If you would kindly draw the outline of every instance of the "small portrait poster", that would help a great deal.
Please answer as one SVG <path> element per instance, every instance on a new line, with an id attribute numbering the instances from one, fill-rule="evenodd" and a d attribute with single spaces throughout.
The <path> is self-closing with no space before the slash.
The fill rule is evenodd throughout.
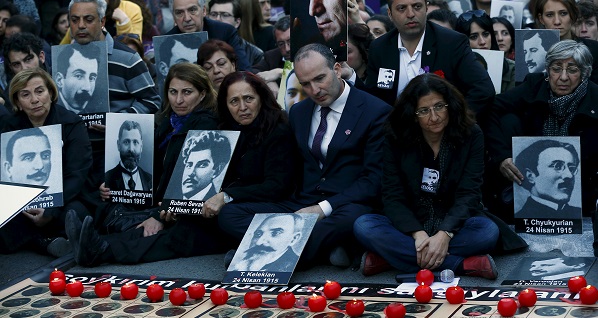
<path id="1" fill-rule="evenodd" d="M 514 29 L 520 29 L 523 15 L 523 11 L 524 3 L 520 2 L 512 1 L 498 0 L 494 0 L 491 4 L 490 17 L 501 17 L 506 19 L 512 24 Z"/>
<path id="2" fill-rule="evenodd" d="M 538 286 L 567 287 L 568 278 L 579 276 L 585 276 L 595 261 L 595 257 L 571 257 L 555 255 L 556 256 L 523 257 L 515 268 L 519 269 L 511 272 L 509 276 L 502 282 L 502 285 L 508 285 L 525 287 L 528 286 Z"/>
<path id="3" fill-rule="evenodd" d="M 162 205 L 169 213 L 188 214 L 202 214 L 203 203 L 219 192 L 236 144 L 238 140 L 240 132 L 236 131 L 202 130 L 190 130 L 187 135 L 168 184 Z"/>
<path id="4" fill-rule="evenodd" d="M 105 186 L 110 189 L 111 202 L 116 203 L 132 204 L 143 206 L 152 206 L 153 182 L 154 130 L 154 115 L 148 114 L 108 113 L 106 118 L 105 159 Z"/>
<path id="5" fill-rule="evenodd" d="M 313 3 L 313 1 L 290 1 L 291 31 L 291 60 L 295 60 L 295 54 L 301 47 L 311 43 L 320 43 L 329 47 L 335 56 L 337 61 L 347 61 L 348 9 L 346 0 L 331 0 L 323 3 Z"/>
<path id="6" fill-rule="evenodd" d="M 159 36 L 153 37 L 156 71 L 157 69 L 157 81 L 160 94 L 163 96 L 164 82 L 170 67 L 175 64 L 184 62 L 195 63 L 197 62 L 197 53 L 200 46 L 208 40 L 208 34 L 205 30 L 201 32 L 187 33 Z"/>
<path id="7" fill-rule="evenodd" d="M 306 213 L 264 213 L 255 215 L 235 254 L 222 282 L 226 284 L 242 283 L 272 285 L 287 285 L 305 245 L 317 220 L 317 215 Z"/>
<path id="8" fill-rule="evenodd" d="M 109 94 L 107 49 L 104 41 L 95 41 L 85 45 L 74 44 L 52 46 L 52 75 L 58 89 L 59 94 L 57 104 L 62 106 L 80 116 L 88 126 L 95 124 L 105 125 L 105 113 L 110 112 Z"/>
<path id="9" fill-rule="evenodd" d="M 497 94 L 501 94 L 502 79 L 502 75 L 504 59 L 504 53 L 503 51 L 472 49 L 477 60 L 484 68 L 488 73 L 491 79 Z"/>
<path id="10" fill-rule="evenodd" d="M 580 144 L 580 137 L 513 137 L 513 162 L 524 177 L 521 185 L 514 183 L 514 196 L 515 228 L 517 232 L 533 234 L 582 234 L 581 183 Z"/>
<path id="11" fill-rule="evenodd" d="M 455 14 L 457 18 L 458 17 L 463 13 L 473 9 L 470 1 L 466 0 L 449 0 L 447 3 L 449 7 L 449 10 Z"/>
<path id="12" fill-rule="evenodd" d="M 36 198 L 48 188 L 44 186 L 24 185 L 5 182 L 0 182 L 0 201 L 2 204 L 0 207 L 0 228 L 10 221 L 14 217 L 27 206 L 30 202 Z"/>
<path id="13" fill-rule="evenodd" d="M 541 73 L 546 71 L 545 58 L 547 52 L 553 44 L 557 43 L 560 39 L 558 30 L 549 30 L 541 29 L 525 30 L 517 29 L 515 32 L 515 50 L 516 54 L 515 61 L 515 78 L 516 82 L 522 82 L 528 73 Z"/>
<path id="14" fill-rule="evenodd" d="M 44 186 L 48 188 L 45 191 L 24 208 L 24 210 L 39 208 L 50 208 L 63 206 L 63 182 L 62 159 L 62 126 L 58 124 L 7 132 L 0 136 L 1 161 L 2 165 L 0 181 L 24 185 Z"/>

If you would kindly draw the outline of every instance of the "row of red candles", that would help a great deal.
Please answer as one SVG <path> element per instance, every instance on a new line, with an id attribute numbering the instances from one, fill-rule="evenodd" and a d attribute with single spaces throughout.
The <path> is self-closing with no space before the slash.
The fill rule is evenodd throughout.
<path id="1" fill-rule="evenodd" d="M 313 294 L 308 300 L 308 307 L 298 305 L 295 295 L 291 292 L 280 292 L 276 298 L 279 309 L 289 309 L 295 306 L 301 308 L 308 309 L 313 312 L 320 312 L 325 310 L 327 303 L 327 299 L 337 299 L 341 293 L 341 287 L 338 282 L 328 281 L 324 286 L 322 295 Z M 509 317 L 515 314 L 519 306 L 526 307 L 533 307 L 537 300 L 536 292 L 531 289 L 525 289 L 519 293 L 517 299 L 519 304 L 512 298 L 503 298 L 498 303 L 498 310 L 502 317 Z M 61 271 L 55 270 L 50 275 L 49 287 L 52 294 L 59 295 L 65 292 L 72 297 L 79 297 L 83 292 L 84 288 L 82 282 L 74 280 L 66 284 L 66 275 Z M 583 276 L 575 276 L 568 281 L 569 290 L 573 293 L 579 293 L 579 297 L 582 304 L 591 305 L 598 301 L 598 288 L 588 284 Z M 414 292 L 414 296 L 419 303 L 429 303 L 434 296 L 430 286 L 433 282 L 434 275 L 428 270 L 421 270 L 416 276 L 416 280 L 419 285 Z M 169 301 L 176 306 L 184 304 L 188 296 L 193 299 L 201 299 L 205 294 L 205 286 L 200 283 L 189 285 L 186 293 L 182 288 L 175 288 L 169 292 Z M 457 285 L 446 289 L 445 295 L 447 300 L 450 304 L 460 304 L 465 302 L 463 289 Z M 344 313 L 352 317 L 357 317 L 362 315 L 365 309 L 363 300 L 354 299 L 347 302 Z M 258 291 L 249 291 L 243 296 L 246 308 L 256 308 L 262 306 L 262 294 Z M 387 318 L 403 318 L 406 313 L 405 307 L 400 303 L 392 303 L 385 308 L 384 313 Z M 164 290 L 162 286 L 155 284 L 147 286 L 146 295 L 151 302 L 161 301 L 164 295 Z M 120 292 L 121 298 L 127 300 L 136 299 L 139 289 L 135 283 L 127 283 L 121 287 Z M 216 305 L 224 305 L 228 299 L 228 292 L 222 288 L 216 288 L 210 294 L 210 299 Z M 108 297 L 112 291 L 112 285 L 107 282 L 99 282 L 94 287 L 94 291 L 97 296 L 103 298 Z"/>

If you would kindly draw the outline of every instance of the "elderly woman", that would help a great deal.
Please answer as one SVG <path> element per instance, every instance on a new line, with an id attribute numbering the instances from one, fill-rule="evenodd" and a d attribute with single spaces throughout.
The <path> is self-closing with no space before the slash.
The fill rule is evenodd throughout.
<path id="1" fill-rule="evenodd" d="M 497 42 L 492 20 L 483 10 L 475 10 L 473 11 L 468 11 L 460 15 L 456 24 L 455 30 L 468 36 L 470 44 L 472 49 L 499 50 L 499 46 Z M 515 86 L 515 62 L 504 57 L 503 62 L 501 89 L 502 93 Z"/>
<path id="2" fill-rule="evenodd" d="M 223 41 L 214 39 L 211 39 L 202 44 L 198 49 L 197 58 L 197 64 L 203 67 L 206 71 L 215 89 L 218 90 L 225 76 L 237 70 L 237 56 L 234 50 L 230 45 Z"/>
<path id="3" fill-rule="evenodd" d="M 486 254 L 493 250 L 499 237 L 499 230 L 496 224 L 484 216 L 481 193 L 482 177 L 484 169 L 484 146 L 483 135 L 463 97 L 453 85 L 437 75 L 427 73 L 415 77 L 406 87 L 399 97 L 395 109 L 389 116 L 384 152 L 384 174 L 382 186 L 383 214 L 369 214 L 359 217 L 354 224 L 355 237 L 370 251 L 365 256 L 364 275 L 372 275 L 389 268 L 381 258 L 387 261 L 393 267 L 405 273 L 414 273 L 423 268 L 434 270 L 452 269 L 457 275 L 478 276 L 494 280 L 498 275 L 492 258 Z"/>
<path id="4" fill-rule="evenodd" d="M 490 181 L 496 185 L 496 195 L 500 195 L 513 181 L 522 184 L 527 177 L 512 163 L 511 136 L 579 136 L 581 145 L 581 162 L 584 172 L 582 176 L 582 205 L 584 214 L 589 215 L 596 205 L 597 184 L 595 178 L 598 166 L 598 114 L 594 111 L 595 103 L 598 98 L 598 86 L 589 80 L 592 69 L 593 58 L 586 45 L 570 40 L 564 40 L 552 46 L 546 56 L 547 73 L 529 74 L 523 83 L 507 93 L 498 95 L 495 99 L 487 134 L 489 140 L 487 147 L 491 161 L 487 168 L 503 176 Z M 491 206 L 496 214 L 503 213 L 501 217 L 507 219 L 512 218 L 513 212 L 497 206 Z"/>
<path id="5" fill-rule="evenodd" d="M 67 233 L 75 252 L 75 261 L 81 266 L 94 266 L 104 262 L 115 262 L 131 264 L 161 260 L 172 258 L 211 254 L 226 251 L 229 247 L 227 237 L 219 231 L 216 219 L 187 216 L 179 216 L 178 221 L 168 214 L 156 207 L 149 218 L 134 229 L 119 233 L 101 236 L 94 230 L 92 217 L 87 217 L 82 223 L 77 219 L 68 214 L 66 223 Z M 216 115 L 216 94 L 206 73 L 201 67 L 190 63 L 177 63 L 170 68 L 164 84 L 164 111 L 156 116 L 158 126 L 155 133 L 154 160 L 154 177 L 161 179 L 153 183 L 158 185 L 154 193 L 155 202 L 161 201 L 163 197 L 185 139 L 189 130 L 217 130 L 218 123 Z M 109 189 L 102 187 L 103 198 L 109 198 Z"/>
<path id="6" fill-rule="evenodd" d="M 37 250 L 49 253 L 58 257 L 70 251 L 70 247 L 65 239 L 55 239 L 64 236 L 64 226 L 66 211 L 71 210 L 76 211 L 76 217 L 83 219 L 87 213 L 87 209 L 79 201 L 80 192 L 91 165 L 91 146 L 85 125 L 79 116 L 55 104 L 58 96 L 57 88 L 49 74 L 40 68 L 21 71 L 11 81 L 9 95 L 15 114 L 7 119 L 4 132 L 58 124 L 62 126 L 62 179 L 63 186 L 62 190 L 64 206 L 60 207 L 31 209 L 19 214 L 6 225 L 0 229 L 0 253 L 13 252 L 18 250 L 28 243 Z M 45 171 L 46 179 L 51 171 Z M 57 152 L 61 149 L 52 149 Z M 40 169 L 38 173 L 44 171 Z"/>
<path id="7" fill-rule="evenodd" d="M 295 138 L 287 122 L 287 116 L 277 103 L 275 98 L 263 80 L 250 72 L 234 72 L 225 77 L 218 94 L 218 114 L 221 121 L 220 129 L 233 130 L 241 132 L 222 185 L 222 191 L 205 201 L 203 213 L 211 217 L 218 215 L 221 210 L 225 213 L 227 203 L 266 201 L 270 202 L 282 200 L 288 197 L 294 188 L 294 180 L 295 158 L 297 158 Z"/>
<path id="8" fill-rule="evenodd" d="M 592 40 L 576 37 L 573 30 L 575 24 L 580 16 L 575 0 L 539 0 L 535 2 L 534 11 L 536 15 L 535 19 L 538 26 L 547 29 L 554 29 L 559 30 L 560 40 L 573 40 L 585 44 L 593 56 L 598 56 L 598 43 Z M 598 84 L 598 59 L 593 61 L 590 80 Z"/>

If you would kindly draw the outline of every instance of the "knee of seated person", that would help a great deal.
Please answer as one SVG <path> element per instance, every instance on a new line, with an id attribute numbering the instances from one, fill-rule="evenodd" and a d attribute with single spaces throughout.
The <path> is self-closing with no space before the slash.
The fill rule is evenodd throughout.
<path id="1" fill-rule="evenodd" d="M 361 216 L 356 219 L 353 225 L 355 235 L 360 235 L 364 236 L 368 234 L 369 231 L 371 231 L 371 227 L 375 224 L 373 223 L 378 223 L 379 218 L 378 217 L 382 215 L 374 214 L 366 214 Z"/>

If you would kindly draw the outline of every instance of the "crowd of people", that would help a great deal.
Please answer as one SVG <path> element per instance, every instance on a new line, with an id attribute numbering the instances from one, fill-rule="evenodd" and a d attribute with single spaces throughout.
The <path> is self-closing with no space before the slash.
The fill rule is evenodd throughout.
<path id="1" fill-rule="evenodd" d="M 493 279 L 499 275 L 491 255 L 524 249 L 527 245 L 510 227 L 515 217 L 564 219 L 594 215 L 598 196 L 598 116 L 591 101 L 598 100 L 598 7 L 592 1 L 540 0 L 523 10 L 522 27 L 559 30 L 559 42 L 547 48 L 540 33 L 530 35 L 521 52 L 515 52 L 514 10 L 511 6 L 491 18 L 489 0 L 462 1 L 386 0 L 382 14 L 375 14 L 362 0 L 310 1 L 307 14 L 316 20 L 321 39 L 338 41 L 343 23 L 348 29 L 346 61 L 339 61 L 328 46 L 315 42 L 291 50 L 291 26 L 299 24 L 289 16 L 290 0 L 280 2 L 287 14 L 272 14 L 270 0 L 169 0 L 173 26 L 169 30 L 158 0 L 72 0 L 55 12 L 48 38 L 40 38 L 41 21 L 12 2 L 0 2 L 0 38 L 3 62 L 0 69 L 0 131 L 9 132 L 32 128 L 28 134 L 16 134 L 9 140 L 2 167 L 11 182 L 45 184 L 50 173 L 49 142 L 39 127 L 61 125 L 64 206 L 24 210 L 0 230 L 0 254 L 30 248 L 59 257 L 72 251 L 78 265 L 93 266 L 108 262 L 129 264 L 225 252 L 236 249 L 257 213 L 295 213 L 295 217 L 265 219 L 252 241 L 254 253 L 243 260 L 253 268 L 271 269 L 274 263 L 256 254 L 299 255 L 299 269 L 325 263 L 343 267 L 360 265 L 365 276 L 392 269 L 409 273 L 425 268 Z M 143 144 L 142 129 L 134 120 L 123 123 L 118 134 L 119 164 L 107 173 L 119 182 L 105 179 L 106 126 L 94 122 L 86 126 L 78 111 L 95 105 L 94 91 L 101 63 L 94 54 L 96 44 L 106 45 L 109 113 L 155 114 L 154 144 Z M 161 205 L 180 154 L 186 162 L 181 183 L 183 199 L 204 201 L 200 216 L 167 212 Z M 164 46 L 173 59 L 155 64 L 152 37 L 205 31 L 210 39 L 194 48 L 178 43 Z M 533 143 L 522 157 L 513 158 L 512 136 L 579 136 L 580 152 L 567 142 L 548 141 Z M 472 49 L 502 51 L 501 93 L 496 92 L 490 76 Z M 300 214 L 313 214 L 318 219 L 301 253 L 289 247 L 299 236 L 289 234 Z M 153 206 L 144 208 L 110 200 L 115 190 L 147 190 L 153 187 Z M 86 59 L 85 67 L 57 67 L 53 80 L 50 45 L 77 43 L 91 52 L 61 50 L 59 60 Z M 522 212 L 514 210 L 512 185 L 517 184 L 530 192 Z M 147 172 L 137 165 L 142 148 L 153 147 L 154 170 Z M 580 165 L 584 172 L 581 176 L 581 207 L 569 204 Z M 112 216 L 124 211 L 139 211 L 136 221 L 117 226 Z M 529 73 L 521 82 L 515 79 L 515 58 L 521 56 Z M 239 132 L 238 142 L 231 154 L 228 137 L 218 130 Z M 14 172 L 22 161 L 30 161 L 25 171 L 21 182 Z M 214 178 L 223 178 L 222 187 L 213 187 Z M 277 238 L 264 239 L 262 227 Z M 28 150 L 31 143 L 47 148 Z M 165 79 L 161 85 L 156 80 L 157 72 Z M 348 16 L 341 16 L 346 5 Z"/>

